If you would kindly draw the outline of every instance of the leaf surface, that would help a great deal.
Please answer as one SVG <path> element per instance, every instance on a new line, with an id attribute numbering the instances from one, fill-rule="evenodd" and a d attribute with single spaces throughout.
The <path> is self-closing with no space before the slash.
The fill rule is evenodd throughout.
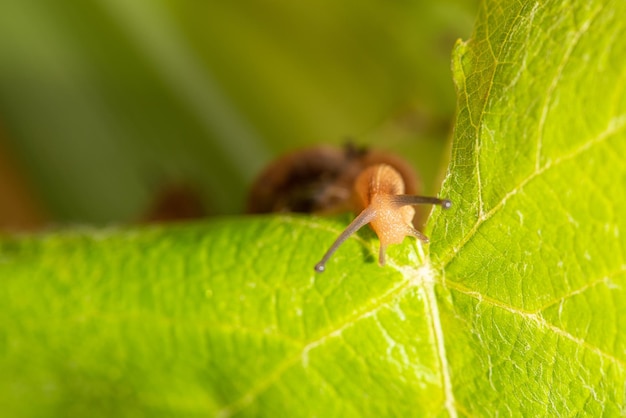
<path id="1" fill-rule="evenodd" d="M 316 274 L 312 266 L 342 223 L 323 220 L 280 218 L 236 220 L 202 226 L 196 225 L 145 230 L 75 233 L 5 242 L 2 247 L 3 262 L 0 266 L 2 314 L 1 398 L 16 415 L 37 415 L 57 409 L 78 416 L 95 413 L 133 415 L 140 411 L 150 416 L 172 410 L 193 415 L 272 415 L 309 416 L 314 410 L 334 417 L 370 413 L 403 415 L 436 410 L 441 405 L 440 376 L 429 305 L 434 302 L 418 284 L 426 273 L 413 267 L 378 268 L 370 242 L 354 238 L 329 265 L 327 274 Z M 393 259 L 406 265 L 419 263 L 411 246 L 392 249 Z"/>
<path id="2" fill-rule="evenodd" d="M 455 217 L 436 215 L 432 236 L 444 236 L 431 245 L 432 263 L 445 277 L 439 293 L 441 320 L 446 331 L 446 347 L 454 397 L 458 410 L 480 415 L 506 414 L 541 415 L 616 415 L 624 411 L 626 293 L 623 289 L 626 270 L 623 233 L 626 223 L 623 211 L 626 181 L 626 98 L 624 94 L 626 45 L 622 17 L 626 10 L 623 2 L 585 2 L 508 3 L 485 2 L 472 40 L 456 45 L 453 69 L 460 96 L 453 160 L 443 189 L 457 202 Z"/>
<path id="3" fill-rule="evenodd" d="M 453 70 L 460 97 L 451 162 L 441 193 L 455 202 L 449 211 L 434 210 L 426 230 L 432 242 L 426 249 L 411 241 L 388 249 L 389 265 L 382 269 L 376 264 L 377 240 L 368 230 L 347 241 L 328 264 L 325 274 L 315 274 L 312 267 L 347 223 L 349 218 L 282 217 L 224 219 L 198 224 L 131 230 L 79 231 L 0 240 L 0 406 L 14 416 L 365 416 L 618 415 L 624 412 L 626 371 L 626 265 L 624 252 L 626 156 L 626 45 L 623 2 L 551 2 L 540 4 L 485 1 L 472 39 L 456 46 Z"/>

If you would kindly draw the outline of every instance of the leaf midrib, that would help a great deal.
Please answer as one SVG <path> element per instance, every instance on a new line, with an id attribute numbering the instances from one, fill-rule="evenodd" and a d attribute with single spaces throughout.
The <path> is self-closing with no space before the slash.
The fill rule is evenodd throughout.
<path id="1" fill-rule="evenodd" d="M 433 286 L 439 282 L 427 262 L 418 269 L 398 266 L 393 259 L 388 259 L 388 266 L 400 272 L 405 279 L 401 281 L 382 295 L 369 303 L 367 307 L 348 317 L 341 323 L 329 329 L 313 340 L 308 342 L 292 356 L 281 363 L 266 378 L 262 380 L 235 401 L 225 406 L 216 415 L 223 418 L 229 417 L 241 410 L 251 403 L 275 382 L 290 368 L 301 361 L 306 368 L 308 353 L 312 350 L 324 344 L 328 339 L 340 337 L 343 331 L 355 325 L 360 321 L 375 315 L 381 309 L 392 305 L 394 301 L 406 294 L 410 289 L 417 288 L 421 290 L 426 290 L 427 308 L 425 315 L 429 320 L 435 340 L 435 347 L 432 347 L 439 360 L 439 369 L 442 376 L 442 389 L 444 393 L 444 406 L 452 417 L 456 416 L 451 381 L 448 368 L 443 339 L 443 332 L 439 318 Z M 429 284 L 426 289 L 422 287 L 425 283 Z M 432 294 L 428 294 L 429 287 Z"/>

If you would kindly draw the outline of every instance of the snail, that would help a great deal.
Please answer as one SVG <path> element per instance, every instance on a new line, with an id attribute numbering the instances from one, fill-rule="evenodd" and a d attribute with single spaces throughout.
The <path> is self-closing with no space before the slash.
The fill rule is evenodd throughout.
<path id="1" fill-rule="evenodd" d="M 451 207 L 451 200 L 405 194 L 404 182 L 399 172 L 388 164 L 378 164 L 368 167 L 359 174 L 355 181 L 354 188 L 357 204 L 361 210 L 359 214 L 338 237 L 321 259 L 315 266 L 315 271 L 322 273 L 325 269 L 325 264 L 338 248 L 346 239 L 365 225 L 369 223 L 379 238 L 380 242 L 379 253 L 379 263 L 382 267 L 385 263 L 385 252 L 387 245 L 401 243 L 406 236 L 413 236 L 426 243 L 429 239 L 412 225 L 415 212 L 413 205 L 424 204 L 432 204 L 439 205 L 446 209 Z"/>
<path id="2" fill-rule="evenodd" d="M 439 205 L 446 209 L 452 206 L 449 200 L 417 195 L 417 174 L 405 161 L 395 155 L 356 147 L 350 143 L 343 147 L 319 146 L 293 152 L 275 161 L 254 182 L 249 195 L 247 209 L 248 213 L 295 212 L 332 214 L 351 210 L 360 213 L 340 235 L 315 267 L 315 271 L 323 273 L 327 261 L 347 238 L 369 222 L 380 240 L 379 265 L 385 265 L 385 250 L 388 244 L 401 243 L 406 235 L 413 236 L 426 243 L 429 239 L 412 225 L 416 214 L 413 205 L 426 204 Z"/>

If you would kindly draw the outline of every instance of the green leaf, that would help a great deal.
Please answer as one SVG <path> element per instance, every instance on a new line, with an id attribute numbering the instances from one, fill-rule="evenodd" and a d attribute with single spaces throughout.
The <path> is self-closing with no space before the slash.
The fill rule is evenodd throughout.
<path id="1" fill-rule="evenodd" d="M 418 284 L 425 272 L 412 267 L 379 268 L 369 244 L 353 239 L 329 265 L 327 274 L 316 274 L 312 266 L 344 223 L 300 218 L 232 220 L 222 223 L 136 231 L 86 232 L 4 242 L 0 275 L 4 279 L 0 290 L 1 314 L 0 399 L 12 416 L 45 416 L 47 411 L 62 412 L 64 416 L 125 415 L 134 417 L 138 410 L 150 416 L 177 411 L 182 414 L 227 416 L 233 413 L 294 416 L 326 411 L 331 416 L 372 412 L 404 415 L 438 408 L 441 402 L 439 368 L 429 317 L 433 301 Z M 405 265 L 418 264 L 411 246 L 397 247 L 390 254 Z"/>
<path id="2" fill-rule="evenodd" d="M 626 320 L 626 262 L 624 249 L 626 169 L 626 96 L 624 92 L 626 73 L 625 2 L 591 2 L 501 3 L 485 2 L 472 40 L 456 45 L 453 69 L 460 96 L 452 163 L 443 189 L 457 204 L 454 216 L 439 214 L 433 221 L 433 237 L 442 237 L 431 245 L 432 264 L 445 278 L 438 290 L 441 319 L 445 332 L 447 362 L 455 407 L 472 415 L 569 415 L 614 416 L 625 412 Z"/>
<path id="3" fill-rule="evenodd" d="M 519 4 L 485 1 L 473 37 L 455 48 L 453 71 L 460 95 L 451 164 L 441 193 L 455 202 L 449 211 L 434 210 L 426 230 L 432 242 L 428 248 L 410 241 L 388 248 L 388 267 L 376 264 L 377 240 L 368 230 L 347 241 L 328 264 L 325 274 L 314 274 L 313 267 L 349 218 L 283 217 L 223 219 L 201 224 L 122 230 L 64 232 L 37 237 L 4 238 L 0 242 L 0 405 L 11 416 L 452 416 L 621 415 L 625 411 L 626 351 L 626 266 L 623 234 L 625 229 L 626 149 L 626 73 L 625 2 Z"/>

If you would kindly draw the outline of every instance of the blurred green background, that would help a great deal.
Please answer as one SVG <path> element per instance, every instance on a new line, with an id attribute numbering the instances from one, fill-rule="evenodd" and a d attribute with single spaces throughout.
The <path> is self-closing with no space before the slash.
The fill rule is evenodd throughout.
<path id="1" fill-rule="evenodd" d="M 36 227 L 45 223 L 89 223 L 134 222 L 150 209 L 160 192 L 175 184 L 195 190 L 208 215 L 240 214 L 251 179 L 273 158 L 288 150 L 318 143 L 344 143 L 346 139 L 403 154 L 420 170 L 426 193 L 435 193 L 446 157 L 456 99 L 450 71 L 450 54 L 457 37 L 468 38 L 478 6 L 477 0 L 412 1 L 289 1 L 95 0 L 91 2 L 4 0 L 0 18 L 0 227 Z"/>

